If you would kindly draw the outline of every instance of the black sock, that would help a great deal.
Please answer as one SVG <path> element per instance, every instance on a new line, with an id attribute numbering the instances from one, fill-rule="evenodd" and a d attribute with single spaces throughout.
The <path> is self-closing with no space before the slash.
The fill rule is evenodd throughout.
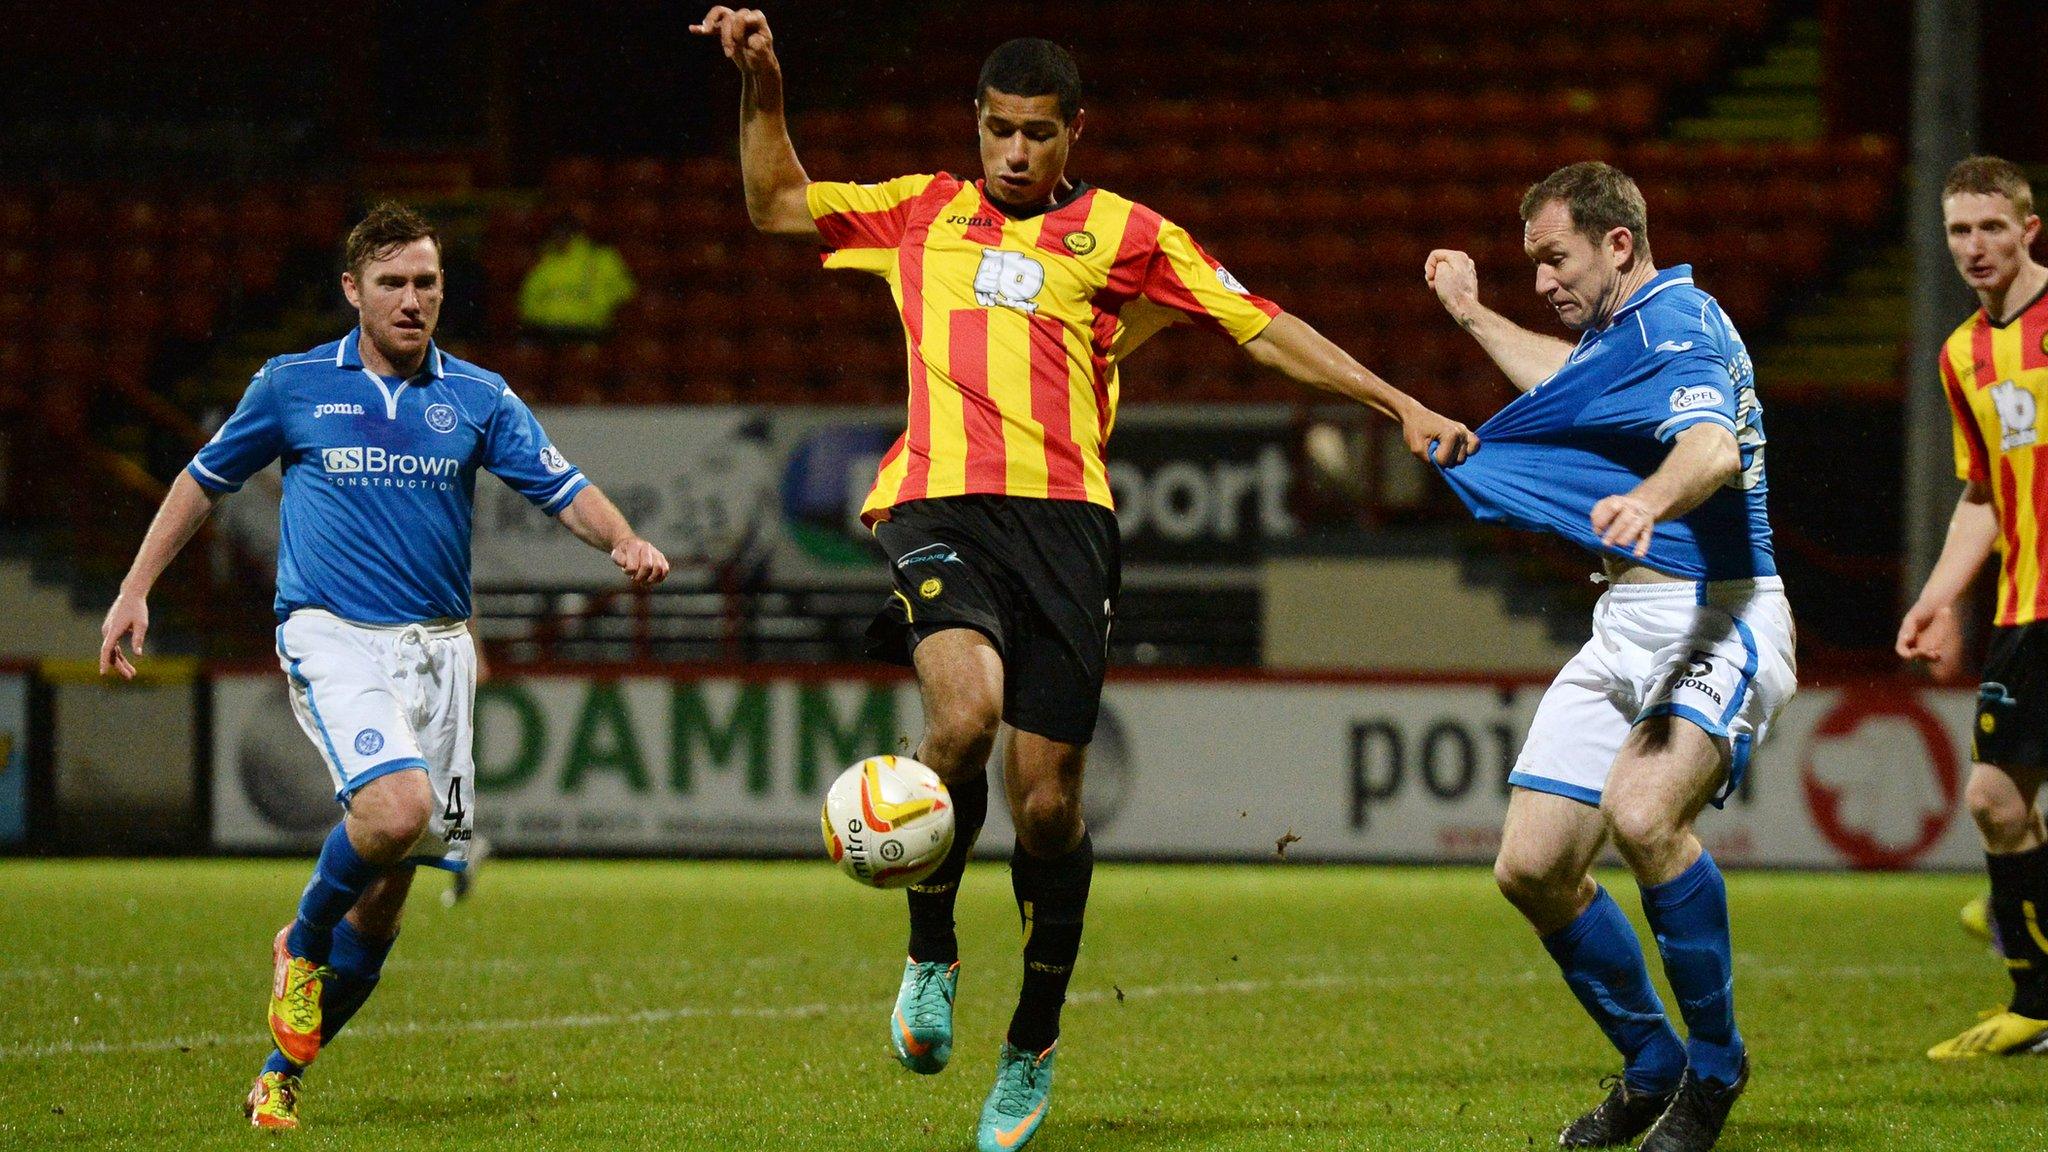
<path id="1" fill-rule="evenodd" d="M 950 783 L 948 789 L 955 807 L 955 831 L 953 843 L 944 861 L 929 877 L 907 889 L 911 927 L 909 957 L 918 962 L 954 963 L 958 958 L 958 947 L 953 914 L 959 885 L 968 857 L 986 818 L 989 803 L 987 774 L 985 769 L 969 781 Z"/>
<path id="2" fill-rule="evenodd" d="M 1078 952 L 1094 861 L 1091 838 L 1085 833 L 1076 847 L 1061 857 L 1041 860 L 1018 847 L 1012 857 L 1012 880 L 1025 932 L 1023 981 L 1018 1006 L 1008 1029 L 1009 1043 L 1034 1055 L 1052 1046 L 1059 1034 L 1059 1019 Z"/>
<path id="3" fill-rule="evenodd" d="M 2043 948 L 2044 936 L 2048 936 L 2048 844 L 2022 853 L 2007 855 L 1986 854 L 1991 883 L 1991 913 L 2015 988 L 2010 1011 L 2034 1019 L 2048 1019 L 2048 951 Z"/>

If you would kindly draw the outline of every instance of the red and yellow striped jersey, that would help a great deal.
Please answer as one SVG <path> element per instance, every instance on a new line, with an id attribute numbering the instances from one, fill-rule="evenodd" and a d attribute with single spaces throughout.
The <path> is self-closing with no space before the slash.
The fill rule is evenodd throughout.
<path id="1" fill-rule="evenodd" d="M 1982 308 L 1947 339 L 1941 358 L 1941 374 L 1953 417 L 1957 475 L 1990 490 L 2000 525 L 2001 567 L 1996 625 L 2017 626 L 2048 618 L 2048 542 L 2041 527 L 2048 511 L 2048 391 L 2048 294 L 2043 294 L 2005 325 L 1994 324 Z"/>
<path id="2" fill-rule="evenodd" d="M 1040 215 L 1014 220 L 989 201 L 980 185 L 946 175 L 912 175 L 877 184 L 812 182 L 806 200 L 827 248 L 823 265 L 871 272 L 888 281 L 906 334 L 909 369 L 908 427 L 884 458 L 861 515 L 871 525 L 899 502 L 976 493 L 1073 500 L 1114 507 L 1103 455 L 1117 414 L 1119 360 L 1171 322 L 1189 322 L 1221 332 L 1241 344 L 1257 337 L 1280 308 L 1247 291 L 1182 229 L 1133 201 L 1085 185 Z"/>

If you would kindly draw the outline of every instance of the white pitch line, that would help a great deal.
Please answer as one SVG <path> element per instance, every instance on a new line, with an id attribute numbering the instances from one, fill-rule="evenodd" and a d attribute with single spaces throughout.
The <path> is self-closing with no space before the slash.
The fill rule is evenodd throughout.
<path id="1" fill-rule="evenodd" d="M 395 1036 L 570 1030 L 655 1024 L 688 1019 L 803 1019 L 839 1012 L 861 1013 L 873 1005 L 812 1003 L 758 1008 L 693 1006 L 619 1013 L 584 1013 L 522 1018 L 368 1024 L 350 1030 L 349 1035 L 361 1039 Z M 1445 975 L 1406 978 L 1321 976 L 1272 980 L 1244 980 L 1138 986 L 1121 991 L 1121 999 L 1150 999 L 1191 996 L 1255 994 L 1272 990 L 1373 986 L 1450 985 L 1461 981 Z M 61 1041 L 0 1047 L 0 1062 L 73 1055 L 88 1056 L 177 1051 L 230 1044 L 247 1044 L 253 1049 L 260 1044 L 261 1035 L 253 1030 L 234 1034 L 206 1033 L 132 1041 Z M 1081 991 L 1068 997 L 1072 1003 L 1101 1003 L 1120 997 L 1115 989 Z"/>
<path id="2" fill-rule="evenodd" d="M 358 1039 L 401 1036 L 571 1030 L 637 1026 L 693 1019 L 805 1019 L 841 1012 L 862 1014 L 873 1006 L 867 1003 L 808 1004 L 761 1007 L 680 1006 L 621 1013 L 582 1013 L 520 1018 L 368 1024 L 349 1030 Z M 1102 1003 L 1112 1001 L 1255 994 L 1273 991 L 1354 988 L 1456 987 L 1481 978 L 1495 985 L 1537 983 L 1555 978 L 1547 970 L 1533 967 L 1506 974 L 1434 973 L 1405 976 L 1319 976 L 1157 984 L 1084 990 L 1068 996 L 1069 1003 Z M 0 1046 L 0 1062 L 67 1056 L 90 1056 L 178 1051 L 231 1044 L 260 1047 L 260 1033 L 208 1033 L 130 1041 L 59 1041 Z M 1921 975 L 1951 967 L 1937 964 L 1852 965 L 1807 967 L 1768 965 L 1747 956 L 1736 957 L 1750 978 L 1853 979 Z"/>
<path id="3" fill-rule="evenodd" d="M 84 965 L 0 968 L 0 982 L 44 982 L 106 980 L 144 978 L 158 981 L 194 975 L 221 975 L 222 964 L 182 962 L 167 965 L 132 962 L 124 965 L 100 966 Z M 488 970 L 514 972 L 547 968 L 578 968 L 594 966 L 590 956 L 566 955 L 535 958 L 502 957 L 482 959 L 460 957 L 414 958 L 400 955 L 385 962 L 384 971 Z M 749 969 L 790 966 L 801 961 L 797 957 L 775 956 L 747 958 L 737 965 Z M 668 969 L 695 970 L 710 966 L 688 960 L 663 958 L 661 962 Z M 261 963 L 248 966 L 266 983 L 269 961 L 266 944 Z"/>

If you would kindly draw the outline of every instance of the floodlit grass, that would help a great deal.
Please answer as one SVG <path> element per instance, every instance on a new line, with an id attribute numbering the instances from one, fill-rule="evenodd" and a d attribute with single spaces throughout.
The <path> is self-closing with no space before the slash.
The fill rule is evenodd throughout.
<path id="1" fill-rule="evenodd" d="M 428 872 L 379 994 L 309 1074 L 295 1146 L 307 1149 L 967 1149 L 1018 979 L 1016 916 L 1002 866 L 976 866 L 962 901 L 963 974 L 954 1065 L 933 1079 L 901 1071 L 887 1052 L 885 1022 L 903 959 L 901 897 L 858 890 L 823 864 L 493 862 L 473 902 L 448 910 L 433 899 L 443 880 Z M 1616 1061 L 1483 870 L 1276 866 L 1100 866 L 1050 1115 L 1033 1149 L 1520 1149 L 1553 1145 L 1557 1126 L 1601 1095 L 1595 1083 Z M 0 1149 L 201 1149 L 269 1146 L 241 1120 L 238 1103 L 264 1054 L 269 940 L 294 903 L 310 862 L 0 862 Z M 1936 1067 L 1920 1053 L 2003 999 L 2007 981 L 1993 958 L 1955 929 L 1955 909 L 1980 886 L 1973 877 L 1733 875 L 1739 1017 L 1755 1058 L 1755 1079 L 1720 1146 L 1729 1150 L 1979 1149 L 2035 1146 L 2042 1130 L 2042 1059 Z M 1633 884 L 1605 878 L 1633 912 Z"/>

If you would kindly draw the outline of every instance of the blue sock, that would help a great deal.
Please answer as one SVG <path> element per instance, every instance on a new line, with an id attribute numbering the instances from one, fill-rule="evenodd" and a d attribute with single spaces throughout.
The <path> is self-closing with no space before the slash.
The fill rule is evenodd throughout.
<path id="1" fill-rule="evenodd" d="M 395 942 L 395 938 L 380 940 L 363 936 L 345 919 L 334 928 L 329 964 L 334 973 L 322 986 L 322 1044 L 330 1043 L 369 998 L 379 980 L 381 969 Z"/>
<path id="2" fill-rule="evenodd" d="M 297 915 L 286 941 L 290 953 L 323 965 L 328 962 L 335 929 L 367 886 L 386 869 L 363 860 L 349 841 L 345 823 L 337 825 L 325 840 L 312 878 L 304 892 Z"/>
<path id="3" fill-rule="evenodd" d="M 1568 984 L 1588 1013 L 1625 1058 L 1624 1081 L 1632 1091 L 1657 1094 L 1676 1089 L 1686 1065 L 1686 1053 L 1651 982 L 1641 945 L 1624 912 L 1604 888 L 1600 888 L 1592 904 L 1570 926 L 1542 938 L 1543 944 L 1561 968 Z"/>
<path id="4" fill-rule="evenodd" d="M 332 945 L 328 963 L 333 972 L 322 984 L 322 1044 L 329 1043 L 365 1003 L 374 990 L 395 939 L 378 940 L 362 936 L 345 918 L 332 930 Z M 278 1072 L 292 1076 L 301 1076 L 305 1070 L 274 1049 L 262 1068 L 264 1072 Z"/>
<path id="5" fill-rule="evenodd" d="M 1735 1024 L 1732 989 L 1732 949 L 1725 883 L 1711 856 L 1704 852 L 1692 866 L 1671 881 L 1641 889 L 1644 909 L 1662 955 L 1667 978 L 1679 1002 L 1680 1012 L 1688 1027 L 1687 1055 L 1696 1078 L 1724 1085 L 1735 1082 L 1745 1049 Z"/>

